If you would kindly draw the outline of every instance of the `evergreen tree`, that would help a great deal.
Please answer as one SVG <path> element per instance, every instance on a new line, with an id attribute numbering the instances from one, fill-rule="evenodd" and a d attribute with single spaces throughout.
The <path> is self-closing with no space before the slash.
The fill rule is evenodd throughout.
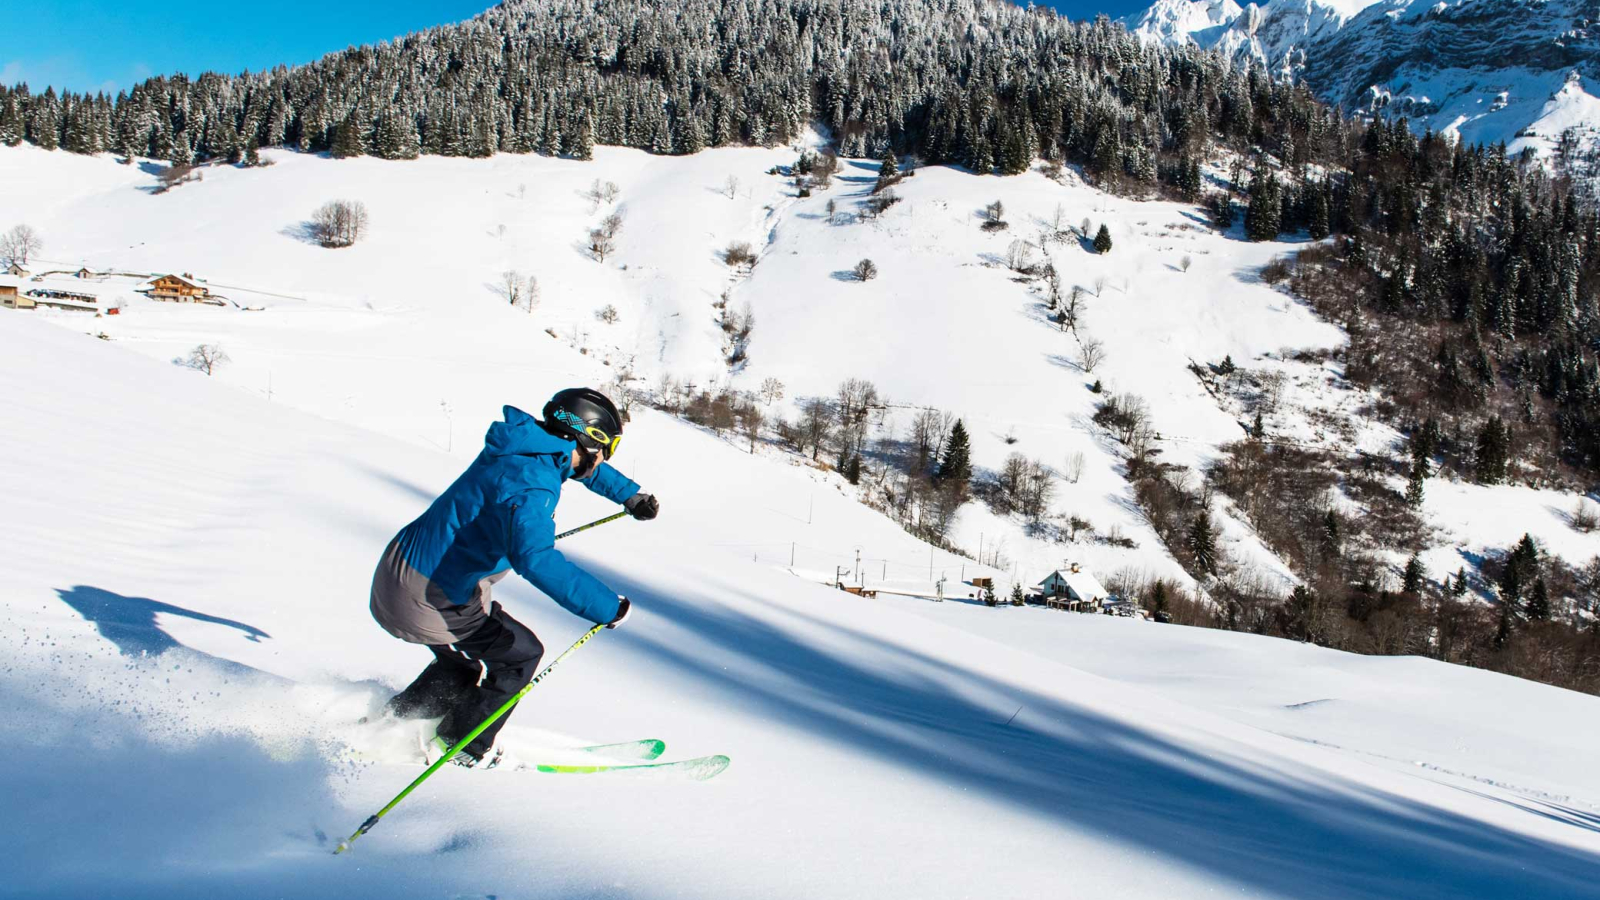
<path id="1" fill-rule="evenodd" d="M 1526 607 L 1528 619 L 1536 621 L 1548 621 L 1551 615 L 1551 608 L 1546 581 L 1542 577 L 1535 580 Z"/>
<path id="2" fill-rule="evenodd" d="M 1410 474 L 1405 494 L 1406 504 L 1413 509 L 1420 509 L 1424 501 L 1424 489 L 1425 469 L 1424 464 L 1414 462 Z"/>
<path id="3" fill-rule="evenodd" d="M 970 457 L 970 439 L 962 421 L 958 419 L 953 426 L 946 444 L 945 450 L 934 480 L 938 482 L 964 486 L 969 482 L 972 476 L 972 467 Z"/>
<path id="4" fill-rule="evenodd" d="M 1292 591 L 1288 603 L 1288 610 L 1290 622 L 1289 629 L 1291 636 L 1308 641 L 1311 637 L 1311 627 L 1315 609 L 1315 597 L 1305 585 L 1296 585 Z"/>
<path id="5" fill-rule="evenodd" d="M 349 158 L 365 155 L 367 148 L 362 125 L 357 122 L 357 115 L 353 113 L 344 118 L 336 128 L 330 150 L 331 155 L 335 158 Z"/>
<path id="6" fill-rule="evenodd" d="M 853 485 L 859 484 L 861 476 L 862 466 L 862 460 L 860 454 L 852 454 L 844 466 L 843 471 L 844 476 L 849 483 Z"/>
<path id="7" fill-rule="evenodd" d="M 1307 186 L 1308 193 L 1307 226 L 1310 237 L 1314 240 L 1321 240 L 1329 236 L 1332 231 L 1328 192 L 1326 181 Z"/>
<path id="8" fill-rule="evenodd" d="M 372 146 L 372 155 L 385 159 L 395 160 L 414 159 L 420 155 L 421 145 L 413 118 L 398 112 L 387 112 L 379 118 L 376 134 Z"/>
<path id="9" fill-rule="evenodd" d="M 1281 228 L 1282 206 L 1282 189 L 1275 176 L 1263 168 L 1259 168 L 1250 185 L 1248 203 L 1245 216 L 1246 237 L 1252 241 L 1266 241 L 1275 240 Z"/>
<path id="10" fill-rule="evenodd" d="M 1507 475 L 1511 441 L 1511 434 L 1498 416 L 1491 416 L 1478 433 L 1476 440 L 1476 455 L 1474 463 L 1474 477 L 1480 484 L 1497 484 L 1503 482 Z"/>
<path id="11" fill-rule="evenodd" d="M 1452 596 L 1458 599 L 1466 595 L 1468 588 L 1467 577 L 1463 566 L 1461 567 L 1456 574 L 1454 581 L 1449 589 Z"/>
<path id="12" fill-rule="evenodd" d="M 1508 554 L 1498 585 L 1502 604 L 1514 611 L 1518 609 L 1523 599 L 1523 593 L 1536 579 L 1540 581 L 1538 551 L 1530 535 L 1526 534 Z"/>
<path id="13" fill-rule="evenodd" d="M 1216 574 L 1218 564 L 1217 549 L 1209 509 L 1202 509 L 1191 523 L 1187 541 L 1189 549 L 1196 566 L 1202 573 L 1212 575 Z"/>
<path id="14" fill-rule="evenodd" d="M 1102 255 L 1108 253 L 1112 248 L 1112 239 L 1107 226 L 1103 222 L 1099 228 L 1093 241 L 1093 246 L 1096 253 Z"/>
<path id="15" fill-rule="evenodd" d="M 885 153 L 879 168 L 878 174 L 879 180 L 885 180 L 892 179 L 899 174 L 899 169 L 895 154 L 891 147 Z"/>
<path id="16" fill-rule="evenodd" d="M 261 165 L 262 161 L 259 152 L 259 147 L 256 139 L 253 134 L 247 141 L 245 146 L 244 161 L 244 165 L 248 167 L 257 167 Z"/>
<path id="17" fill-rule="evenodd" d="M 1408 560 L 1403 573 L 1403 582 L 1402 591 L 1407 594 L 1416 595 L 1421 593 L 1425 577 L 1425 571 L 1418 554 L 1414 552 Z"/>
<path id="18" fill-rule="evenodd" d="M 1330 508 L 1324 514 L 1319 545 L 1319 550 L 1324 558 L 1336 558 L 1340 555 L 1342 541 L 1340 520 L 1336 512 Z"/>
<path id="19" fill-rule="evenodd" d="M 1264 428 L 1261 411 L 1257 410 L 1254 415 L 1254 417 L 1250 431 L 1251 437 L 1258 440 L 1264 437 Z"/>
<path id="20" fill-rule="evenodd" d="M 1153 612 L 1165 612 L 1169 601 L 1167 584 L 1164 580 L 1159 580 L 1153 585 L 1150 596 L 1150 600 Z"/>

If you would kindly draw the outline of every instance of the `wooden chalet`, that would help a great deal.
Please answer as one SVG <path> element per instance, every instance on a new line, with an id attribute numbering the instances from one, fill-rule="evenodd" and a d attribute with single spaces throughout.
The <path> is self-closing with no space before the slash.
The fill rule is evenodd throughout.
<path id="1" fill-rule="evenodd" d="M 27 270 L 17 263 L 13 262 L 5 269 L 6 273 L 12 276 L 20 278 L 25 278 L 29 274 Z"/>
<path id="2" fill-rule="evenodd" d="M 1053 608 L 1077 611 L 1097 610 L 1110 594 L 1093 575 L 1076 563 L 1071 563 L 1067 568 L 1053 572 L 1037 586 L 1046 605 Z"/>
<path id="3" fill-rule="evenodd" d="M 81 279 L 89 279 L 94 277 L 94 273 L 90 271 L 87 267 L 81 267 L 80 269 L 73 273 L 74 277 Z"/>
<path id="4" fill-rule="evenodd" d="M 150 299 L 169 302 L 197 302 L 221 305 L 221 301 L 213 297 L 208 288 L 196 282 L 192 277 L 186 273 L 182 275 L 170 274 L 159 276 L 144 287 L 140 288 Z"/>

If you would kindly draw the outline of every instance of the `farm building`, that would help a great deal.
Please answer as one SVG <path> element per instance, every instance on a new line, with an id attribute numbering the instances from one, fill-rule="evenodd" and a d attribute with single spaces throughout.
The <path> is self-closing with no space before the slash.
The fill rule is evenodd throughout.
<path id="1" fill-rule="evenodd" d="M 23 278 L 28 275 L 28 271 L 18 264 L 14 262 L 5 269 L 6 273 L 14 277 Z"/>
<path id="2" fill-rule="evenodd" d="M 31 300 L 36 306 L 74 311 L 99 312 L 98 298 L 93 295 L 51 288 L 38 288 L 26 292 L 25 297 Z"/>
<path id="3" fill-rule="evenodd" d="M 74 277 L 81 279 L 88 279 L 94 277 L 94 273 L 90 271 L 87 267 L 81 267 L 80 269 L 73 273 Z"/>
<path id="4" fill-rule="evenodd" d="M 1055 608 L 1079 611 L 1098 609 L 1109 593 L 1093 575 L 1076 563 L 1072 563 L 1066 568 L 1053 572 L 1039 583 L 1038 587 L 1046 605 Z"/>
<path id="5" fill-rule="evenodd" d="M 200 284 L 189 275 L 166 274 L 158 277 L 139 289 L 153 300 L 172 302 L 196 302 L 223 305 L 220 300 L 212 296 L 208 288 Z"/>
<path id="6" fill-rule="evenodd" d="M 0 285 L 0 305 L 5 308 L 28 309 L 34 308 L 36 304 L 32 298 L 21 294 L 15 285 Z"/>

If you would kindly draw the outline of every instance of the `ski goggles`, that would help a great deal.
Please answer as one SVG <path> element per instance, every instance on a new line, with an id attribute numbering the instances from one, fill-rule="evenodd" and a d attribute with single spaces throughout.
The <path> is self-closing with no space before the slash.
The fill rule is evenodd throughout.
<path id="1" fill-rule="evenodd" d="M 621 433 L 614 436 L 607 435 L 603 430 L 591 425 L 587 425 L 582 428 L 583 433 L 592 441 L 596 443 L 599 450 L 607 460 L 611 459 L 616 453 L 622 438 Z"/>

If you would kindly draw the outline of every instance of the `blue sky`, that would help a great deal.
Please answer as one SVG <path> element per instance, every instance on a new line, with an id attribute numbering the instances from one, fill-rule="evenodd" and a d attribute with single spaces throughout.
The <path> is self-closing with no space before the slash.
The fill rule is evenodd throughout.
<path id="1" fill-rule="evenodd" d="M 277 0 L 271 3 L 226 3 L 189 5 L 143 0 L 10 0 L 0 19 L 7 37 L 0 40 L 0 84 L 26 82 L 36 91 L 49 86 L 77 91 L 116 93 L 151 75 L 184 72 L 192 75 L 211 70 L 229 73 L 303 63 L 346 46 L 374 42 L 434 25 L 464 20 L 494 4 L 489 0 Z M 1051 4 L 1077 19 L 1102 11 L 1117 17 L 1148 5 L 1147 0 L 1055 0 Z"/>

